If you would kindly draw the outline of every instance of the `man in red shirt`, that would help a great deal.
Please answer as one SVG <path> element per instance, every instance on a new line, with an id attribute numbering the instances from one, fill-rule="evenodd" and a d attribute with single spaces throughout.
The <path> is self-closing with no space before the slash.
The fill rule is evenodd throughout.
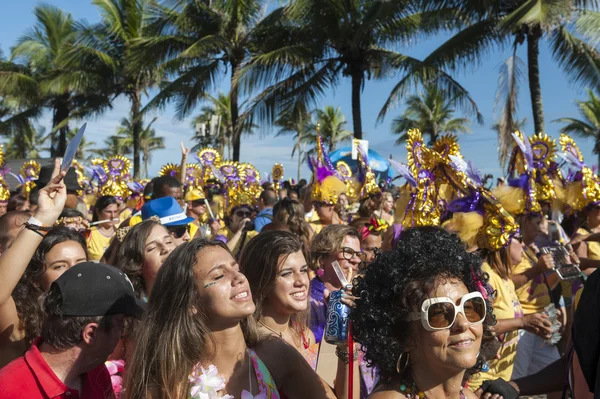
<path id="1" fill-rule="evenodd" d="M 0 370 L 0 398 L 50 399 L 56 398 L 115 399 L 110 377 L 104 364 L 120 339 L 126 315 L 140 319 L 145 305 L 136 299 L 133 287 L 125 275 L 112 266 L 87 262 L 73 266 L 54 282 L 44 302 L 44 308 L 47 315 L 42 331 L 42 335 L 22 357 L 15 360 Z"/>

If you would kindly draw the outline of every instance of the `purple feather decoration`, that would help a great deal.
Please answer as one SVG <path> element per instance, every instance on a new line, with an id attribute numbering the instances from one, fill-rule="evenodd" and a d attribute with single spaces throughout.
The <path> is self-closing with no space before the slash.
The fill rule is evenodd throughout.
<path id="1" fill-rule="evenodd" d="M 14 177 L 19 183 L 21 185 L 25 184 L 25 181 L 23 177 L 19 175 L 15 174 L 11 172 L 8 172 L 8 175 L 10 175 Z"/>
<path id="2" fill-rule="evenodd" d="M 417 183 L 409 169 L 408 166 L 405 165 L 392 159 L 388 159 L 389 163 L 412 187 L 416 187 Z"/>
<path id="3" fill-rule="evenodd" d="M 525 158 L 527 170 L 531 170 L 533 168 L 533 164 L 534 158 L 532 149 L 528 139 L 522 140 L 520 138 L 516 133 L 512 133 L 512 135 L 523 154 Z"/>

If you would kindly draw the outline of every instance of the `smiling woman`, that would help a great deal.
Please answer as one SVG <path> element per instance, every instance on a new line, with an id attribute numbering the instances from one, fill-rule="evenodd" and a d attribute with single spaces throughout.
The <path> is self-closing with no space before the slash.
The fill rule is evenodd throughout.
<path id="1" fill-rule="evenodd" d="M 298 352 L 278 339 L 259 340 L 255 330 L 242 331 L 241 324 L 256 310 L 248 281 L 240 271 L 237 263 L 224 243 L 194 240 L 176 248 L 158 272 L 145 320 L 138 331 L 136 348 L 128 370 L 127 390 L 130 398 L 188 398 L 190 391 L 205 393 L 207 397 L 232 395 L 236 398 L 260 394 L 273 399 L 285 397 L 292 399 L 328 397 L 315 374 Z M 190 384 L 201 375 L 226 381 L 217 388 Z"/>
<path id="2" fill-rule="evenodd" d="M 437 227 L 421 227 L 403 231 L 398 244 L 392 251 L 381 254 L 367 270 L 365 274 L 355 280 L 353 293 L 361 298 L 351 316 L 355 339 L 362 344 L 366 359 L 378 368 L 381 376 L 380 384 L 369 398 L 404 398 L 424 395 L 429 398 L 475 397 L 473 393 L 463 388 L 470 375 L 479 371 L 486 360 L 497 352 L 497 342 L 490 329 L 495 322 L 490 302 L 486 299 L 491 293 L 478 256 L 466 252 L 462 243 L 457 237 Z"/>

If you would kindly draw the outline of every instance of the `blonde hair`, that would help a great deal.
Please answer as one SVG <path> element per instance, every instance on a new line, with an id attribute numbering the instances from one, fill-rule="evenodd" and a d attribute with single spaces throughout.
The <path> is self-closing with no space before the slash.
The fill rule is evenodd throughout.
<path id="1" fill-rule="evenodd" d="M 342 225 L 329 225 L 322 229 L 320 233 L 315 236 L 312 241 L 311 250 L 312 267 L 314 271 L 320 267 L 320 263 L 323 258 L 329 255 L 337 252 L 341 250 L 345 236 L 350 236 L 355 237 L 360 240 L 360 237 L 356 229 L 350 226 Z"/>

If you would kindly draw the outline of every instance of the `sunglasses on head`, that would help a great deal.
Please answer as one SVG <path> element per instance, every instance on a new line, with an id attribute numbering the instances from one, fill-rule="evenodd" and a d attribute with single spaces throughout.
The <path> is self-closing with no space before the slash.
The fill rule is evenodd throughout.
<path id="1" fill-rule="evenodd" d="M 169 233 L 173 235 L 175 238 L 179 239 L 183 237 L 189 230 L 189 225 L 182 225 L 180 226 L 166 226 Z"/>
<path id="2" fill-rule="evenodd" d="M 245 211 L 239 210 L 235 213 L 238 217 L 245 218 L 250 218 L 252 215 L 253 214 L 249 211 Z"/>
<path id="3" fill-rule="evenodd" d="M 415 321 L 420 320 L 426 331 L 437 331 L 451 328 L 455 322 L 458 313 L 461 313 L 471 325 L 477 325 L 483 323 L 486 317 L 486 306 L 485 301 L 481 293 L 477 292 L 473 292 L 463 296 L 458 306 L 450 298 L 444 297 L 432 298 L 425 300 L 421 306 L 421 311 L 409 313 L 408 321 Z"/>

